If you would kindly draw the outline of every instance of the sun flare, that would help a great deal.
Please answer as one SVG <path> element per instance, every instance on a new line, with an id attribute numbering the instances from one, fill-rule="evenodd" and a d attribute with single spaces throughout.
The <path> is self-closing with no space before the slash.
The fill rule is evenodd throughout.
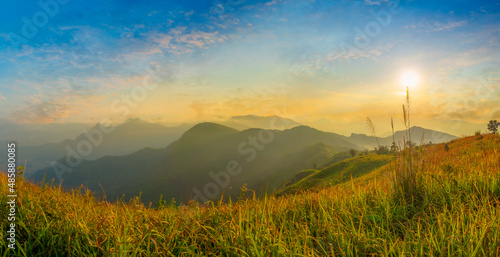
<path id="1" fill-rule="evenodd" d="M 407 71 L 403 73 L 401 77 L 401 82 L 404 87 L 415 87 L 418 83 L 418 74 L 412 71 Z"/>

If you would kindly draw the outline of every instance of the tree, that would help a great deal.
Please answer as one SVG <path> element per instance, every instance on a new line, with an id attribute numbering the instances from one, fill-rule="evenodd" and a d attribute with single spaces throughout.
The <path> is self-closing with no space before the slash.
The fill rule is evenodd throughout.
<path id="1" fill-rule="evenodd" d="M 496 133 L 498 130 L 498 126 L 500 126 L 500 122 L 499 122 L 496 120 L 490 120 L 489 124 L 488 125 L 488 130 L 492 132 L 492 134 L 496 134 Z"/>
<path id="2" fill-rule="evenodd" d="M 389 152 L 390 152 L 388 147 L 386 146 L 381 146 L 377 149 L 376 149 L 378 154 L 389 154 Z"/>
<path id="3" fill-rule="evenodd" d="M 350 149 L 349 153 L 350 153 L 353 158 L 356 154 L 356 151 L 354 149 Z"/>

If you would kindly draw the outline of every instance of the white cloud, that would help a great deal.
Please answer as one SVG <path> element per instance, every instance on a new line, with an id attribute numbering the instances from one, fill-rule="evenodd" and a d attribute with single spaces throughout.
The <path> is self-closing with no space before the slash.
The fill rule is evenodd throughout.
<path id="1" fill-rule="evenodd" d="M 369 5 L 379 5 L 383 2 L 387 2 L 389 0 L 378 0 L 380 1 L 374 0 L 365 0 L 365 3 Z"/>
<path id="2" fill-rule="evenodd" d="M 165 48 L 169 48 L 170 46 L 170 44 L 173 38 L 174 37 L 170 35 L 160 34 L 159 35 L 155 35 L 153 38 L 153 41 L 157 43 L 161 47 Z"/>
<path id="3" fill-rule="evenodd" d="M 180 54 L 189 53 L 193 52 L 196 48 L 206 49 L 209 45 L 217 43 L 226 41 L 227 37 L 224 35 L 220 35 L 218 31 L 212 32 L 207 32 L 196 30 L 191 31 L 187 33 L 187 27 L 177 27 L 171 29 L 167 34 L 160 33 L 152 34 L 150 37 L 153 42 L 157 45 L 158 49 L 166 49 L 169 53 Z"/>
<path id="4" fill-rule="evenodd" d="M 446 31 L 450 31 L 456 28 L 464 26 L 468 24 L 468 20 L 464 20 L 460 21 L 451 21 L 446 23 L 442 23 L 437 21 L 431 22 L 423 22 L 405 26 L 404 28 L 427 32 Z"/>
<path id="5" fill-rule="evenodd" d="M 188 21 L 190 17 L 190 16 L 194 14 L 195 12 L 196 11 L 192 10 L 188 12 L 185 12 L 184 15 L 185 16 Z"/>
<path id="6" fill-rule="evenodd" d="M 265 4 L 266 8 L 268 6 L 276 5 L 278 1 L 277 0 L 273 0 L 269 2 L 266 2 Z"/>
<path id="7" fill-rule="evenodd" d="M 145 57 L 156 54 L 160 54 L 163 52 L 157 47 L 152 46 L 154 47 L 140 48 L 139 50 L 129 53 L 127 53 L 123 54 L 123 57 L 130 59 L 144 58 Z"/>
<path id="8" fill-rule="evenodd" d="M 389 51 L 394 47 L 395 43 L 387 43 L 385 44 L 380 44 L 376 46 L 370 46 L 364 49 L 360 49 L 353 46 L 351 46 L 352 48 L 339 49 L 335 52 L 329 53 L 326 58 L 329 61 L 334 61 L 339 60 L 337 61 L 354 60 L 364 58 L 369 58 L 375 60 L 380 56 Z"/>
<path id="9" fill-rule="evenodd" d="M 226 39 L 225 36 L 218 37 L 218 32 L 213 32 L 211 33 L 199 31 L 194 31 L 194 32 L 180 36 L 175 40 L 178 42 L 187 44 L 191 46 L 195 46 L 201 48 L 205 48 L 206 46 L 207 45 L 215 43 L 224 41 Z"/>
<path id="10" fill-rule="evenodd" d="M 450 22 L 443 24 L 444 23 L 435 22 L 434 24 L 435 28 L 431 31 L 444 31 L 442 30 L 448 31 L 458 27 L 461 27 L 467 24 L 469 22 L 465 20 L 461 21 L 455 22 Z"/>

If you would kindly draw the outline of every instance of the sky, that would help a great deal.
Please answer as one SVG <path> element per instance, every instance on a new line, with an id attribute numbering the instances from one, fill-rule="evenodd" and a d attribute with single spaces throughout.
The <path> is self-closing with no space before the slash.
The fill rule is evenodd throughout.
<path id="1" fill-rule="evenodd" d="M 187 1 L 42 0 L 4 2 L 0 14 L 0 119 L 21 123 L 96 123 L 107 119 L 115 123 L 134 117 L 169 125 L 207 121 L 222 121 L 237 115 L 280 115 L 319 129 L 347 135 L 351 133 L 367 133 L 366 117 L 371 117 L 380 135 L 390 132 L 390 119 L 401 120 L 405 89 L 409 82 L 401 80 L 402 74 L 410 71 L 419 79 L 415 85 L 410 85 L 412 124 L 458 135 L 470 134 L 479 129 L 485 131 L 488 120 L 500 118 L 500 3 L 496 1 L 396 1 L 273 0 L 261 1 L 239 0 Z M 401 122 L 396 122 L 398 128 L 402 128 Z"/>

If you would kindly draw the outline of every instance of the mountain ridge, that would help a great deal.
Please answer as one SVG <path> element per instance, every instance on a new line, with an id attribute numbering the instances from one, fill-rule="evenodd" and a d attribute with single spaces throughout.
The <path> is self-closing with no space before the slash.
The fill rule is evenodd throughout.
<path id="1" fill-rule="evenodd" d="M 336 134 L 317 130 L 309 127 L 302 127 L 282 131 L 278 130 L 252 129 L 241 131 L 214 123 L 200 123 L 185 132 L 180 138 L 164 148 L 154 149 L 146 157 L 141 150 L 125 156 L 106 157 L 83 162 L 70 173 L 64 173 L 62 185 L 68 187 L 78 187 L 81 183 L 95 191 L 102 191 L 101 185 L 109 199 L 115 199 L 125 193 L 128 197 L 132 197 L 132 191 L 143 192 L 143 199 L 147 201 L 156 201 L 161 193 L 166 198 L 174 197 L 180 201 L 187 201 L 193 193 L 193 189 L 203 190 L 208 183 L 215 183 L 214 176 L 224 171 L 229 163 L 236 162 L 245 171 L 237 176 L 231 176 L 228 187 L 239 188 L 245 183 L 256 190 L 263 190 L 269 182 L 271 189 L 280 187 L 286 179 L 301 169 L 312 167 L 316 163 L 325 161 L 335 152 L 358 147 Z M 46 170 L 49 180 L 53 178 L 58 182 L 55 165 L 44 170 L 37 171 L 34 180 L 41 181 Z M 323 143 L 317 147 L 310 147 L 316 143 Z M 140 176 L 135 173 L 138 169 L 142 171 Z M 234 197 L 238 192 L 230 192 Z M 265 181 L 272 177 L 274 181 Z M 130 181 L 128 187 L 125 181 Z M 221 191 L 227 187 L 220 187 Z"/>

